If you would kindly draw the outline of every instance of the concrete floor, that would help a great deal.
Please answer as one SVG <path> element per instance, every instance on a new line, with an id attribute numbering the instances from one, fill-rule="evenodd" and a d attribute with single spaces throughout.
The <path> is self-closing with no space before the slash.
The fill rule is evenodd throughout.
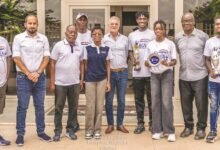
<path id="1" fill-rule="evenodd" d="M 173 100 L 174 108 L 174 117 L 175 125 L 176 129 L 177 141 L 172 143 L 168 142 L 166 138 L 156 141 L 151 139 L 151 132 L 146 131 L 142 134 L 138 135 L 132 134 L 136 124 L 136 116 L 125 116 L 124 122 L 125 126 L 129 129 L 130 133 L 129 134 L 125 134 L 115 131 L 109 135 L 105 135 L 104 131 L 106 127 L 106 116 L 103 116 L 102 136 L 102 140 L 84 140 L 84 131 L 85 117 L 83 116 L 79 116 L 79 122 L 81 126 L 81 130 L 77 133 L 78 137 L 78 141 L 72 141 L 65 137 L 62 138 L 60 142 L 47 143 L 39 140 L 36 135 L 36 131 L 34 114 L 34 110 L 32 100 L 30 104 L 26 120 L 27 124 L 25 139 L 25 145 L 22 147 L 17 147 L 14 142 L 16 137 L 15 122 L 15 116 L 16 112 L 17 100 L 16 96 L 7 96 L 6 107 L 4 111 L 4 114 L 0 116 L 0 133 L 6 138 L 12 141 L 12 145 L 5 147 L 1 146 L 0 150 L 13 150 L 17 149 L 28 150 L 50 149 L 57 150 L 63 149 L 64 150 L 74 149 L 78 150 L 131 150 L 135 149 L 140 150 L 201 150 L 220 150 L 220 139 L 213 144 L 209 144 L 202 140 L 196 141 L 193 139 L 193 135 L 188 138 L 180 138 L 179 135 L 183 128 L 183 121 L 181 109 L 179 100 Z M 53 115 L 48 115 L 48 113 L 54 106 L 54 96 L 46 96 L 45 105 L 46 132 L 51 136 L 53 136 L 53 128 L 54 130 L 53 121 Z M 134 105 L 133 94 L 126 94 L 126 105 Z M 80 97 L 80 103 L 81 105 L 85 104 L 85 96 L 83 93 Z M 63 118 L 63 123 L 64 127 L 67 118 L 65 115 Z M 146 122 L 148 121 L 148 117 L 145 117 Z M 207 127 L 207 134 L 209 129 Z"/>

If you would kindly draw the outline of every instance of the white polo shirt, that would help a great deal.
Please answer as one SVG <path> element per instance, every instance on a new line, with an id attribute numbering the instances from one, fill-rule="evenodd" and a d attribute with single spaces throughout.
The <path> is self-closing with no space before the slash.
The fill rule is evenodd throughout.
<path id="1" fill-rule="evenodd" d="M 55 44 L 51 53 L 51 59 L 56 60 L 55 69 L 55 84 L 57 85 L 66 86 L 75 84 L 79 84 L 80 80 L 80 61 L 83 60 L 83 50 L 81 45 L 77 43 L 73 46 L 73 53 L 71 52 L 71 48 L 69 42 L 65 39 Z"/>
<path id="2" fill-rule="evenodd" d="M 84 33 L 79 33 L 78 31 L 76 42 L 80 44 L 82 46 L 86 46 L 92 43 L 91 32 L 92 31 L 88 30 Z"/>
<path id="3" fill-rule="evenodd" d="M 149 68 L 145 66 L 144 56 L 145 54 L 146 49 L 147 51 L 147 46 L 149 42 L 155 39 L 155 35 L 153 31 L 149 29 L 144 30 L 146 31 L 141 31 L 137 30 L 129 34 L 128 38 L 129 40 L 129 50 L 133 50 L 135 43 L 138 43 L 139 51 L 139 58 L 141 70 L 139 71 L 135 71 L 133 68 L 133 77 L 150 77 L 151 74 Z"/>
<path id="4" fill-rule="evenodd" d="M 22 61 L 27 68 L 30 72 L 34 72 L 38 70 L 38 68 L 39 68 L 44 56 L 50 56 L 48 39 L 47 38 L 45 35 L 39 33 L 34 37 L 29 36 L 27 32 L 26 31 L 24 32 L 19 34 L 15 36 L 13 43 L 13 48 L 12 46 L 13 53 L 13 57 L 20 57 Z M 17 66 L 16 67 L 17 71 L 21 71 Z"/>
<path id="5" fill-rule="evenodd" d="M 0 36 L 0 87 L 3 87 L 7 80 L 7 57 L 11 55 L 11 52 L 10 47 L 6 39 Z"/>

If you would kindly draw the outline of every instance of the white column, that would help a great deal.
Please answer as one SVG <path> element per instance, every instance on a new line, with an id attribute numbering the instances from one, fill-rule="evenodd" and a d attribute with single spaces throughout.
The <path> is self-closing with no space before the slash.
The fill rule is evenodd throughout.
<path id="1" fill-rule="evenodd" d="M 37 10 L 38 24 L 38 32 L 45 34 L 45 0 L 37 0 Z"/>
<path id="2" fill-rule="evenodd" d="M 182 0 L 175 0 L 175 34 L 176 34 L 182 30 L 181 22 L 181 18 L 183 14 L 184 1 Z M 179 100 L 180 99 L 179 86 L 179 66 L 180 68 L 179 60 L 179 56 L 177 56 L 177 65 L 175 67 L 175 76 L 174 80 L 175 84 L 174 94 L 174 98 Z"/>
<path id="3" fill-rule="evenodd" d="M 158 0 L 152 0 L 152 5 L 150 5 L 150 11 L 149 26 L 152 30 L 153 28 L 153 24 L 157 19 L 158 21 Z"/>

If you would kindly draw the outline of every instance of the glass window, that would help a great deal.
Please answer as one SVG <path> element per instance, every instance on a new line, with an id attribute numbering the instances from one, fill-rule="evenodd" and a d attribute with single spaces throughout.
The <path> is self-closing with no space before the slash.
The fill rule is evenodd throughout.
<path id="1" fill-rule="evenodd" d="M 85 13 L 88 17 L 88 28 L 90 29 L 96 26 L 100 26 L 101 28 L 105 29 L 105 10 L 103 9 L 73 9 L 73 23 L 75 23 L 76 19 L 75 21 L 75 17 L 76 17 L 78 13 Z"/>
<path id="2" fill-rule="evenodd" d="M 46 25 L 45 29 L 46 35 L 49 41 L 51 49 L 53 47 L 55 43 L 59 41 L 61 38 L 61 0 L 45 0 L 45 18 L 46 20 L 45 25 Z"/>

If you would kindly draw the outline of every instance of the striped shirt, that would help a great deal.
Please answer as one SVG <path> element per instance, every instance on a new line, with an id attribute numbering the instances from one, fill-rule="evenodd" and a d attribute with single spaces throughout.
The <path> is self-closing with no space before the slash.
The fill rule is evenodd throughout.
<path id="1" fill-rule="evenodd" d="M 111 48 L 112 55 L 112 59 L 110 63 L 111 69 L 123 68 L 127 68 L 128 66 L 127 62 L 128 54 L 128 38 L 125 36 L 119 33 L 118 32 L 118 37 L 117 35 L 116 40 L 113 39 L 110 33 L 109 33 L 104 36 L 103 43 L 107 46 Z"/>
<path id="2" fill-rule="evenodd" d="M 194 29 L 191 35 L 185 35 L 183 31 L 177 34 L 175 38 L 175 41 L 180 58 L 180 78 L 181 80 L 190 81 L 196 81 L 201 79 L 208 75 L 206 66 L 205 65 L 205 60 L 203 55 L 204 51 L 205 44 L 208 38 L 209 38 L 207 34 L 200 30 L 196 29 Z"/>

